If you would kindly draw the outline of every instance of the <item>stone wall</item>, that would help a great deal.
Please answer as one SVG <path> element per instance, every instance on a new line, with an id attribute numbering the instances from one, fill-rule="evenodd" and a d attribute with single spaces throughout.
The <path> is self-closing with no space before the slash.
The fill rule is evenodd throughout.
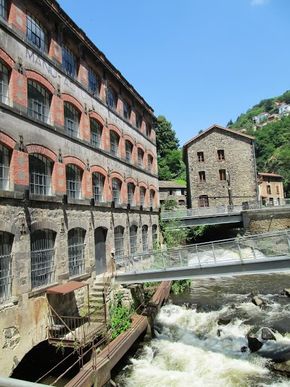
<path id="1" fill-rule="evenodd" d="M 263 209 L 254 211 L 247 211 L 243 212 L 243 221 L 245 230 L 250 232 L 252 234 L 257 234 L 261 233 L 281 230 L 285 230 L 290 228 L 290 208 L 279 208 L 275 207 L 274 209 L 268 208 Z"/>

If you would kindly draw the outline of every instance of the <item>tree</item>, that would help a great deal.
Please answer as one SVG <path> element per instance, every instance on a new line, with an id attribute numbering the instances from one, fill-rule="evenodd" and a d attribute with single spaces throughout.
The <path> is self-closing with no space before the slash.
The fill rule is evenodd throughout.
<path id="1" fill-rule="evenodd" d="M 179 145 L 179 141 L 176 136 L 176 132 L 172 129 L 172 125 L 171 122 L 167 121 L 165 117 L 163 116 L 158 116 L 157 119 L 156 133 L 156 137 L 157 153 L 160 158 L 165 157 L 169 151 L 176 150 L 178 149 Z"/>

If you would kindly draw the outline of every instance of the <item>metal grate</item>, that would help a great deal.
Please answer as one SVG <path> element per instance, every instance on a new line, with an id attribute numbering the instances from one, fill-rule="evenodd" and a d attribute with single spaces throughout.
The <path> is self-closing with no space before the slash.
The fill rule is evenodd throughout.
<path id="1" fill-rule="evenodd" d="M 47 52 L 48 48 L 47 41 L 47 33 L 45 29 L 41 24 L 34 16 L 28 15 L 27 16 L 27 40 L 40 50 L 43 51 Z"/>
<path id="2" fill-rule="evenodd" d="M 31 234 L 31 284 L 32 288 L 35 288 L 47 285 L 53 282 L 54 280 L 55 269 L 54 264 L 54 256 L 55 254 L 54 249 L 55 233 L 50 230 L 37 230 Z"/>
<path id="3" fill-rule="evenodd" d="M 7 18 L 7 0 L 0 0 L 0 16 L 6 20 Z"/>
<path id="4" fill-rule="evenodd" d="M 100 148 L 101 146 L 102 129 L 100 124 L 95 120 L 90 119 L 91 139 L 91 145 L 96 148 Z"/>
<path id="5" fill-rule="evenodd" d="M 142 228 L 142 244 L 143 252 L 147 252 L 148 250 L 148 227 L 147 225 L 143 225 Z"/>
<path id="6" fill-rule="evenodd" d="M 130 254 L 132 255 L 136 253 L 137 251 L 137 226 L 134 225 L 130 227 Z"/>
<path id="7" fill-rule="evenodd" d="M 102 202 L 103 200 L 103 196 L 104 180 L 104 176 L 99 173 L 93 173 L 92 176 L 93 185 L 93 189 L 94 199 L 96 203 Z"/>
<path id="8" fill-rule="evenodd" d="M 12 277 L 12 262 L 11 253 L 13 240 L 13 236 L 11 234 L 4 232 L 0 232 L 0 304 L 7 300 L 11 297 Z"/>
<path id="9" fill-rule="evenodd" d="M 76 75 L 76 60 L 75 55 L 71 52 L 73 51 L 69 50 L 66 46 L 63 46 L 62 49 L 62 66 L 64 71 L 69 75 L 73 77 L 77 76 Z"/>
<path id="10" fill-rule="evenodd" d="M 48 91 L 35 81 L 29 80 L 28 83 L 28 114 L 31 118 L 39 120 L 47 123 L 49 114 L 50 98 Z"/>
<path id="11" fill-rule="evenodd" d="M 4 146 L 5 145 L 0 144 L 0 189 L 3 190 L 8 190 L 9 188 L 9 181 L 10 163 L 10 153 L 9 149 Z"/>
<path id="12" fill-rule="evenodd" d="M 51 183 L 52 163 L 49 159 L 42 155 L 38 154 L 29 154 L 29 163 L 30 185 L 30 191 L 32 194 L 45 195 L 51 195 Z"/>
<path id="13" fill-rule="evenodd" d="M 0 101 L 5 104 L 9 104 L 8 90 L 9 72 L 7 67 L 1 62 L 0 63 Z"/>
<path id="14" fill-rule="evenodd" d="M 85 273 L 85 258 L 84 254 L 85 250 L 85 245 L 84 241 L 85 237 L 85 230 L 78 228 L 76 228 L 69 231 L 68 238 L 68 247 L 69 269 L 69 273 L 70 277 L 79 275 Z"/>
<path id="15" fill-rule="evenodd" d="M 72 137 L 78 137 L 79 127 L 80 115 L 78 111 L 74 107 L 72 104 L 65 102 L 64 105 L 64 123 L 67 134 L 71 136 Z"/>
<path id="16" fill-rule="evenodd" d="M 112 197 L 113 201 L 115 204 L 119 204 L 120 203 L 121 185 L 121 181 L 118 179 L 114 178 L 112 181 Z"/>
<path id="17" fill-rule="evenodd" d="M 118 261 L 122 260 L 122 259 L 124 256 L 124 231 L 123 227 L 119 226 L 115 228 L 114 235 L 115 254 L 115 260 Z"/>

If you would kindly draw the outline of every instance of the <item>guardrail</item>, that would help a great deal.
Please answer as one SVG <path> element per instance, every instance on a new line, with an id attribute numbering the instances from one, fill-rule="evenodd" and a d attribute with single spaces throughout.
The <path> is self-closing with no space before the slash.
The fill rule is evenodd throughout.
<path id="1" fill-rule="evenodd" d="M 146 254 L 141 254 L 132 256 L 124 257 L 122 262 L 118 262 L 117 275 L 123 273 L 142 273 L 148 271 L 165 271 L 169 269 L 190 268 L 196 267 L 201 268 L 211 266 L 215 266 L 232 263 L 245 263 L 251 260 L 266 259 L 272 259 L 290 255 L 290 231 L 282 231 L 284 232 L 269 233 L 235 238 L 190 245 L 177 248 L 159 251 L 153 251 Z"/>

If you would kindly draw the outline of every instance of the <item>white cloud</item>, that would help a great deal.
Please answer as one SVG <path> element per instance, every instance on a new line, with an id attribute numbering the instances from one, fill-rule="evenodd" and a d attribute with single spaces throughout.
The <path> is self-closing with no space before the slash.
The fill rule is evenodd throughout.
<path id="1" fill-rule="evenodd" d="M 269 0 L 251 0 L 251 3 L 249 3 L 253 6 L 257 6 L 266 5 L 264 4 L 268 3 Z"/>

